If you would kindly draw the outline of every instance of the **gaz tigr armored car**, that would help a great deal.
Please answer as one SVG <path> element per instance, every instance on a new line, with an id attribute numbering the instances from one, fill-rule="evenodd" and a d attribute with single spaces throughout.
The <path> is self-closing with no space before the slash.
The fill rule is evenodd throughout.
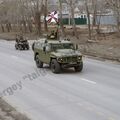
<path id="1" fill-rule="evenodd" d="M 16 40 L 15 46 L 16 50 L 29 50 L 29 44 L 27 40 L 22 37 L 24 36 L 18 36 L 17 35 Z"/>
<path id="2" fill-rule="evenodd" d="M 82 55 L 81 54 L 77 49 L 76 45 L 75 45 L 69 41 L 65 40 L 60 41 L 54 40 L 42 40 L 34 42 L 33 46 L 32 46 L 34 53 L 34 59 L 38 68 L 42 68 L 44 63 L 47 64 L 49 64 L 51 69 L 53 73 L 60 73 L 62 69 L 66 68 L 70 68 L 72 67 L 74 68 L 76 72 L 78 72 L 82 71 L 83 67 Z"/>

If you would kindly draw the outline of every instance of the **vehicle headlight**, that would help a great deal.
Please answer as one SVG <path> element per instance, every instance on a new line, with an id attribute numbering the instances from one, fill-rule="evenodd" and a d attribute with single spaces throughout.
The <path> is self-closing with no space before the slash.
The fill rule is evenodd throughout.
<path id="1" fill-rule="evenodd" d="M 60 62 L 63 62 L 63 58 L 58 58 L 59 63 Z"/>
<path id="2" fill-rule="evenodd" d="M 78 56 L 78 57 L 79 62 L 82 58 L 81 56 Z"/>

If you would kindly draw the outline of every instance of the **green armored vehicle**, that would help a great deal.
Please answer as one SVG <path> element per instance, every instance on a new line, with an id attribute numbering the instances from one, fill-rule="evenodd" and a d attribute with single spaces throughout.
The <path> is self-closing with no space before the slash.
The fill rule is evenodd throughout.
<path id="1" fill-rule="evenodd" d="M 34 59 L 38 68 L 42 68 L 44 63 L 47 64 L 49 64 L 51 69 L 53 73 L 60 73 L 62 69 L 66 68 L 70 68 L 72 67 L 74 68 L 76 72 L 78 72 L 82 71 L 83 67 L 82 55 L 81 54 L 77 49 L 77 48 L 74 44 L 67 40 L 58 41 L 56 40 L 48 40 L 48 41 L 44 39 L 39 41 L 38 41 L 33 44 L 32 48 L 34 52 Z"/>

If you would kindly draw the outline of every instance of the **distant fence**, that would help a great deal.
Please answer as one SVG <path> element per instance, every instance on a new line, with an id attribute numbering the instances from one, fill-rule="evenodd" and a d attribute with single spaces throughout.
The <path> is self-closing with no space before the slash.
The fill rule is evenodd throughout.
<path id="1" fill-rule="evenodd" d="M 75 18 L 75 24 L 78 25 L 83 25 L 87 24 L 87 18 Z M 71 25 L 72 23 L 72 19 L 67 18 L 63 18 L 62 22 L 63 22 L 64 25 Z"/>
<path id="2" fill-rule="evenodd" d="M 116 25 L 117 23 L 115 16 L 111 15 L 97 15 L 96 19 L 97 17 L 96 24 L 98 24 L 99 22 L 98 21 L 100 20 L 100 24 L 103 25 Z"/>
<path id="3" fill-rule="evenodd" d="M 99 24 L 99 20 L 100 20 L 100 24 L 103 25 L 116 25 L 117 24 L 116 19 L 114 15 L 97 15 L 96 18 L 96 24 Z M 84 25 L 88 24 L 87 21 L 88 23 L 87 18 L 74 18 L 75 20 L 76 25 Z M 72 23 L 72 19 L 67 18 L 63 18 L 62 22 L 63 22 L 64 25 L 71 25 Z M 91 25 L 93 21 L 93 18 L 89 19 L 91 20 Z"/>

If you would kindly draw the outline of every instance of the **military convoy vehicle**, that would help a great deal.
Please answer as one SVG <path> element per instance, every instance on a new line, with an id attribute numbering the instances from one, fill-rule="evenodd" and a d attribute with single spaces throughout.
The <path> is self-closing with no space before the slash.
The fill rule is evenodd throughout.
<path id="1" fill-rule="evenodd" d="M 34 42 L 33 46 L 32 47 L 32 48 L 34 52 L 34 59 L 38 68 L 43 68 L 43 64 L 46 63 L 44 64 L 49 64 L 50 67 L 53 73 L 60 73 L 62 69 L 67 68 L 72 68 L 72 67 L 74 68 L 76 72 L 78 72 L 82 71 L 83 67 L 82 55 L 81 54 L 77 49 L 76 45 L 75 45 L 71 42 L 67 40 L 60 40 L 62 41 L 54 40 L 46 40 L 45 39 L 38 41 Z"/>
<path id="2" fill-rule="evenodd" d="M 17 35 L 16 40 L 15 46 L 16 50 L 29 50 L 29 44 L 27 40 L 22 37 L 24 36 L 18 36 Z"/>

